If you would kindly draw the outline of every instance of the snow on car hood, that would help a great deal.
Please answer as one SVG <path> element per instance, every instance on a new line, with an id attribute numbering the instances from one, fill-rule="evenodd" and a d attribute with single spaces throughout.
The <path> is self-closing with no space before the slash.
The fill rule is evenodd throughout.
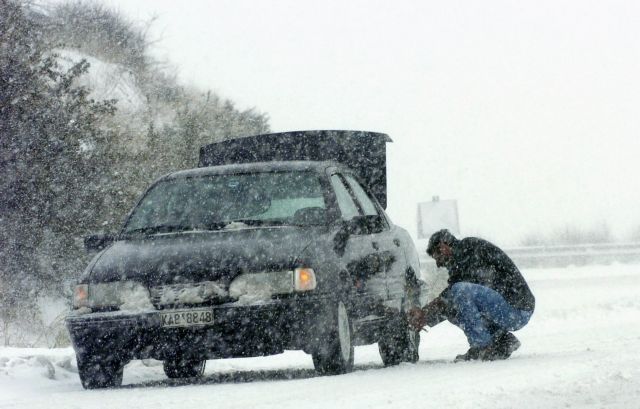
<path id="1" fill-rule="evenodd" d="M 240 273 L 280 271 L 295 267 L 303 250 L 317 234 L 318 229 L 289 226 L 268 227 L 213 231 L 186 232 L 173 234 L 164 234 L 117 241 L 103 252 L 92 267 L 87 282 L 106 282 L 120 280 L 135 280 L 151 286 L 157 285 L 209 281 L 229 282 Z"/>

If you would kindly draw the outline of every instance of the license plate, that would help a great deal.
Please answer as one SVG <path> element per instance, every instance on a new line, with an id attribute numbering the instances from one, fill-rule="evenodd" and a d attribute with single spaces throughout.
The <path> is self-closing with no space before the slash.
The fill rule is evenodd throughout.
<path id="1" fill-rule="evenodd" d="M 163 328 L 164 327 L 182 327 L 199 326 L 213 324 L 213 311 L 210 309 L 190 309 L 188 310 L 175 310 L 163 312 L 160 313 Z"/>

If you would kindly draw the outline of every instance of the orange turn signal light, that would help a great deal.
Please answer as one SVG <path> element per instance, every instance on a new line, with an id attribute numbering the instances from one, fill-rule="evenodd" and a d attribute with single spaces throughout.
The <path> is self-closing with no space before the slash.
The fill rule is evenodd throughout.
<path id="1" fill-rule="evenodd" d="M 294 271 L 294 287 L 296 291 L 307 291 L 315 289 L 317 284 L 314 270 L 311 268 L 296 268 Z"/>
<path id="2" fill-rule="evenodd" d="M 89 296 L 88 291 L 88 284 L 82 284 L 76 286 L 74 290 L 73 305 L 75 308 L 88 307 L 88 300 Z"/>

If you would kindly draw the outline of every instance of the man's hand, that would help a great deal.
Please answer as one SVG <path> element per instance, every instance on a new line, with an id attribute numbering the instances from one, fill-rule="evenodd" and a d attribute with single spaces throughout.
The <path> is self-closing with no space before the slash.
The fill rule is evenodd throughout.
<path id="1" fill-rule="evenodd" d="M 422 308 L 414 307 L 407 312 L 407 319 L 409 326 L 413 328 L 414 330 L 419 331 L 426 325 L 426 316 L 425 312 Z"/>
<path id="2" fill-rule="evenodd" d="M 427 323 L 431 328 L 451 316 L 452 312 L 443 298 L 439 296 L 434 299 L 422 308 L 412 307 L 407 313 L 407 321 L 410 326 L 417 331 L 421 330 Z"/>

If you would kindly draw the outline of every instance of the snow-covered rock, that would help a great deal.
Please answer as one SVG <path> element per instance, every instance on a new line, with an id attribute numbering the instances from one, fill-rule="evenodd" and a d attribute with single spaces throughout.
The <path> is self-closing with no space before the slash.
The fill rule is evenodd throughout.
<path id="1" fill-rule="evenodd" d="M 135 76 L 129 69 L 119 64 L 110 63 L 72 49 L 56 49 L 52 52 L 59 55 L 58 62 L 66 70 L 84 59 L 90 64 L 89 73 L 80 77 L 79 85 L 85 86 L 91 90 L 90 97 L 96 100 L 100 100 L 117 99 L 117 103 L 118 109 L 126 112 L 133 113 L 144 109 L 146 105 L 144 96 L 137 85 Z"/>

